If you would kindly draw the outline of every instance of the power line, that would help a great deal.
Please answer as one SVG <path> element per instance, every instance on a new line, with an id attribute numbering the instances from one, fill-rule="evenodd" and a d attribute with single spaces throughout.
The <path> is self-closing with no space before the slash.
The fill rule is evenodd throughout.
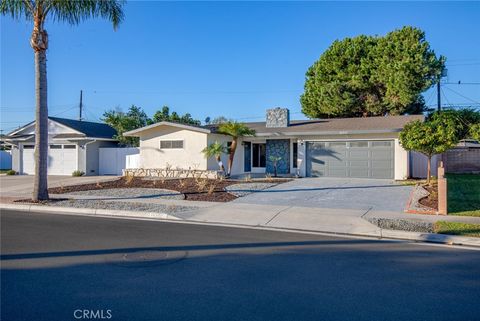
<path id="1" fill-rule="evenodd" d="M 454 90 L 450 88 L 446 87 L 443 87 L 462 97 L 472 102 L 480 104 L 480 102 L 474 100 L 462 94 L 461 94 Z"/>

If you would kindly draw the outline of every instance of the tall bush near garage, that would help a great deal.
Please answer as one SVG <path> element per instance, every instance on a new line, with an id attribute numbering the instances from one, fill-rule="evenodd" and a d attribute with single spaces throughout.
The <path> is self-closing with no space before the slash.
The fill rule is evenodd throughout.
<path id="1" fill-rule="evenodd" d="M 401 145 L 407 150 L 411 150 L 419 152 L 423 154 L 427 157 L 427 184 L 430 184 L 431 170 L 431 159 L 433 155 L 442 153 L 453 147 L 458 143 L 460 132 L 462 128 L 454 112 L 445 111 L 441 113 L 434 113 L 424 122 L 417 120 L 405 125 L 399 136 Z"/>
<path id="2" fill-rule="evenodd" d="M 235 152 L 238 144 L 238 138 L 246 136 L 255 136 L 255 131 L 246 126 L 245 124 L 236 122 L 228 121 L 230 122 L 220 124 L 218 129 L 218 133 L 230 136 L 232 137 L 231 145 L 230 145 L 228 153 L 229 153 L 228 165 L 228 169 L 227 176 L 230 176 L 231 174 Z"/>
<path id="3" fill-rule="evenodd" d="M 84 0 L 80 1 L 58 0 L 0 0 L 0 14 L 9 15 L 16 19 L 23 18 L 33 23 L 33 31 L 30 40 L 30 44 L 34 51 L 35 69 L 36 124 L 35 129 L 35 169 L 34 188 L 32 197 L 34 201 L 48 199 L 47 168 L 48 146 L 48 124 L 46 52 L 48 48 L 48 35 L 44 25 L 48 18 L 66 22 L 72 25 L 76 25 L 87 18 L 96 17 L 106 18 L 111 21 L 115 30 L 123 18 L 123 1 L 109 0 Z"/>

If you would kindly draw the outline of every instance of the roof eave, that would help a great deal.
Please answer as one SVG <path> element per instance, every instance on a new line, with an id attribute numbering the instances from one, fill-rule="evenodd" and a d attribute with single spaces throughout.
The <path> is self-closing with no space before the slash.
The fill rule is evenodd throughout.
<path id="1" fill-rule="evenodd" d="M 205 128 L 201 128 L 184 124 L 175 123 L 171 122 L 162 122 L 164 121 L 157 123 L 140 128 L 123 133 L 123 136 L 128 137 L 139 137 L 141 132 L 162 126 L 167 126 L 180 128 L 203 133 L 207 134 L 211 134 L 211 130 Z"/>
<path id="2" fill-rule="evenodd" d="M 326 136 L 341 135 L 348 135 L 369 134 L 392 133 L 398 133 L 403 129 L 383 129 L 381 130 L 357 130 L 335 131 L 316 131 L 294 132 L 271 132 L 267 133 L 257 132 L 256 136 L 260 137 L 277 136 L 309 136 L 322 135 Z"/>

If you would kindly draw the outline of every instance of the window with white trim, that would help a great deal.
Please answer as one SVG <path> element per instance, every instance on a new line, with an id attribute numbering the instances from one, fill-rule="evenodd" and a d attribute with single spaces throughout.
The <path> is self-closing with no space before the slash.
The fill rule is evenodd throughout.
<path id="1" fill-rule="evenodd" d="M 160 143 L 160 149 L 183 149 L 184 147 L 184 141 L 182 140 L 161 140 Z"/>

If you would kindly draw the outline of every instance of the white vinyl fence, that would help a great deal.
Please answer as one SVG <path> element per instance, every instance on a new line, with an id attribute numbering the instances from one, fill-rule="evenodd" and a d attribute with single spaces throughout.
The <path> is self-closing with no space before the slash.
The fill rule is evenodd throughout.
<path id="1" fill-rule="evenodd" d="M 410 173 L 412 178 L 427 178 L 427 162 L 428 158 L 424 155 L 414 151 L 410 151 Z M 442 157 L 439 155 L 433 155 L 431 163 L 431 176 L 437 176 L 438 163 Z"/>
<path id="2" fill-rule="evenodd" d="M 13 168 L 12 167 L 12 160 L 11 151 L 2 151 L 4 150 L 0 151 L 0 169 L 4 170 Z"/>
<path id="3" fill-rule="evenodd" d="M 138 158 L 139 154 L 139 148 L 99 148 L 99 175 L 122 175 L 122 170 L 128 168 L 132 167 L 127 167 L 127 158 L 130 163 L 133 161 L 129 158 L 133 156 Z"/>

